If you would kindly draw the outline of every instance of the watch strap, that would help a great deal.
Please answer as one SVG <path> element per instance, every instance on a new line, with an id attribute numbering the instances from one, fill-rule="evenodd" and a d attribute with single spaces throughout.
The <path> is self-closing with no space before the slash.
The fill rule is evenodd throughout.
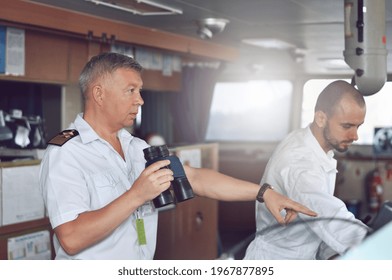
<path id="1" fill-rule="evenodd" d="M 267 189 L 273 189 L 271 185 L 267 183 L 264 183 L 260 188 L 256 197 L 256 200 L 261 203 L 264 203 L 264 197 L 263 199 L 264 194 Z"/>

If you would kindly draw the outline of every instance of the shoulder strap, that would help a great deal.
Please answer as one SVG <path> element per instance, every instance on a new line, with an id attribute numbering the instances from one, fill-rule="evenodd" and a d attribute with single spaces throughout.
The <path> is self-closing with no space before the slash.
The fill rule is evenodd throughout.
<path id="1" fill-rule="evenodd" d="M 66 142 L 75 137 L 80 134 L 79 133 L 77 130 L 73 129 L 68 129 L 70 130 L 65 130 L 61 132 L 51 139 L 48 143 L 49 144 L 53 145 L 60 146 L 64 145 Z"/>

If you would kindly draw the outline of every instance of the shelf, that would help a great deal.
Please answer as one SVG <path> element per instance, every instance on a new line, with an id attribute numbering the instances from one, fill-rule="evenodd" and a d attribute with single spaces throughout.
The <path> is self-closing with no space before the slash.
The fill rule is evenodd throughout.
<path id="1" fill-rule="evenodd" d="M 44 219 L 40 219 L 21 223 L 13 224 L 2 226 L 0 228 L 0 235 L 14 234 L 14 233 L 22 231 L 30 230 L 33 228 L 48 226 L 50 225 L 49 219 L 47 218 L 42 218 Z"/>

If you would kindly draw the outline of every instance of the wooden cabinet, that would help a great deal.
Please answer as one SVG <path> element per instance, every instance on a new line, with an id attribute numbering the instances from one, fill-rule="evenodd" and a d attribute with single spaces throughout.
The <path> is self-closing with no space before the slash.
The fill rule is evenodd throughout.
<path id="1" fill-rule="evenodd" d="M 48 217 L 41 219 L 20 223 L 16 224 L 8 225 L 0 227 L 0 260 L 5 260 L 9 259 L 8 252 L 8 239 L 23 236 L 32 233 L 43 231 L 47 231 L 49 233 L 50 237 L 51 259 L 55 258 L 54 257 L 54 250 L 52 242 L 53 231 L 52 231 Z"/>
<path id="2" fill-rule="evenodd" d="M 42 30 L 31 30 L 27 28 L 25 32 L 25 75 L 21 76 L 16 76 L 0 74 L 0 80 L 25 81 L 36 83 L 46 83 L 64 85 L 78 85 L 79 76 L 84 66 L 91 57 L 105 51 L 110 51 L 110 45 L 106 43 L 102 43 L 88 40 L 84 38 L 77 38 L 73 36 L 69 36 L 49 33 Z M 143 72 L 144 89 L 159 91 L 163 91 L 181 92 L 181 72 L 174 72 L 169 76 L 162 75 L 162 71 L 146 69 Z"/>
<path id="3" fill-rule="evenodd" d="M 215 200 L 199 197 L 194 198 L 177 204 L 175 208 L 159 212 L 159 217 L 157 241 L 157 247 L 154 259 L 214 259 L 218 257 L 218 202 Z M 182 151 L 187 150 L 200 150 L 201 160 L 201 167 L 218 170 L 218 145 L 214 143 L 211 144 L 204 144 L 179 147 L 171 149 L 173 153 L 178 154 Z"/>
<path id="4" fill-rule="evenodd" d="M 155 259 L 212 259 L 217 258 L 217 202 L 206 198 L 197 197 L 190 200 L 177 204 L 175 208 L 159 213 L 159 217 L 157 241 L 157 247 L 155 255 Z"/>
<path id="5" fill-rule="evenodd" d="M 76 39 L 69 37 L 60 36 L 32 30 L 26 30 L 26 70 L 25 77 L 27 80 L 36 81 L 53 82 L 61 84 L 77 83 L 80 72 L 88 58 L 87 53 L 87 45 L 86 41 Z"/>
<path id="6" fill-rule="evenodd" d="M 39 160 L 19 160 L 11 162 L 0 162 L 0 259 L 36 259 L 40 258 L 49 259 L 53 259 L 54 255 L 52 240 L 53 233 L 50 224 L 49 220 L 45 215 L 44 203 L 38 189 L 38 180 Z"/>

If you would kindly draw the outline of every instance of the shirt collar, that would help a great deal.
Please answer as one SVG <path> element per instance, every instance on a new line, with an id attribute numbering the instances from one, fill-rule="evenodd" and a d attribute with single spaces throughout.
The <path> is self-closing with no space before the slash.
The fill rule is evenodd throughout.
<path id="1" fill-rule="evenodd" d="M 312 132 L 309 125 L 306 129 L 305 136 L 305 141 L 307 145 L 311 148 L 321 163 L 325 171 L 329 171 L 336 170 L 337 161 L 334 157 L 334 153 L 333 150 L 328 151 L 327 153 L 324 151 L 315 137 Z"/>
<path id="2" fill-rule="evenodd" d="M 92 142 L 101 138 L 89 124 L 85 121 L 83 117 L 83 113 L 79 113 L 81 114 L 78 114 L 73 124 L 76 130 L 78 131 L 81 138 L 82 143 L 86 144 L 90 142 Z M 129 143 L 133 138 L 133 137 L 129 132 L 124 129 L 122 129 L 118 131 L 118 136 L 122 143 Z"/>

